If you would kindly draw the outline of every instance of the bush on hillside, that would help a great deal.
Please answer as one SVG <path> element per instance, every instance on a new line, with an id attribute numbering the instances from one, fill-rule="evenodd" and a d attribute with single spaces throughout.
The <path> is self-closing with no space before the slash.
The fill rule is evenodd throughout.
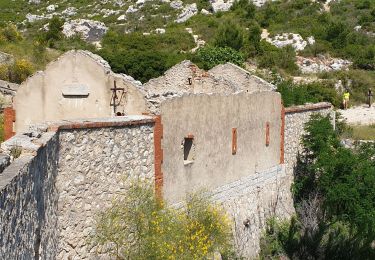
<path id="1" fill-rule="evenodd" d="M 224 257 L 231 253 L 231 236 L 230 225 L 225 213 L 202 196 L 196 195 L 190 197 L 182 209 L 176 209 L 168 206 L 162 201 L 155 197 L 154 191 L 150 185 L 134 182 L 124 194 L 115 201 L 111 207 L 100 214 L 97 220 L 96 231 L 92 241 L 98 248 L 100 253 L 108 253 L 118 259 L 206 259 L 213 256 L 214 252 L 220 252 Z"/>
<path id="2" fill-rule="evenodd" d="M 184 31 L 170 31 L 165 34 L 145 35 L 134 33 L 126 35 L 110 31 L 104 38 L 102 42 L 103 48 L 97 52 L 101 56 L 108 61 L 114 71 L 118 73 L 124 73 L 129 75 L 142 82 L 146 82 L 150 79 L 160 76 L 168 69 L 178 63 L 187 58 L 187 55 L 180 51 L 187 51 L 194 46 L 191 35 Z"/>
<path id="3" fill-rule="evenodd" d="M 333 129 L 330 118 L 319 115 L 312 115 L 311 119 L 305 126 L 305 134 L 302 139 L 304 149 L 298 159 L 295 171 L 294 183 L 292 188 L 297 216 L 288 223 L 270 222 L 262 240 L 261 257 L 268 258 L 286 256 L 290 259 L 374 259 L 375 251 L 373 244 L 375 237 L 375 221 L 374 217 L 375 211 L 375 145 L 371 143 L 359 146 L 354 149 L 345 148 L 340 142 L 339 133 Z"/>
<path id="4" fill-rule="evenodd" d="M 289 45 L 283 48 L 278 48 L 263 40 L 260 42 L 259 49 L 259 53 L 260 53 L 257 57 L 257 61 L 260 68 L 278 68 L 283 70 L 289 73 L 294 74 L 298 72 L 298 67 L 295 62 L 296 62 L 296 55 L 293 47 Z"/>
<path id="5" fill-rule="evenodd" d="M 0 43 L 1 41 L 12 42 L 16 42 L 23 39 L 21 38 L 23 38 L 21 34 L 17 29 L 17 28 L 14 24 L 10 24 L 8 25 L 2 29 L 0 29 Z"/>
<path id="6" fill-rule="evenodd" d="M 244 41 L 244 35 L 242 29 L 237 25 L 229 21 L 228 21 L 219 27 L 215 40 L 214 45 L 217 47 L 229 47 L 238 51 L 243 47 Z"/>
<path id="7" fill-rule="evenodd" d="M 251 2 L 247 0 L 237 0 L 239 1 L 235 1 L 231 8 L 231 11 L 234 11 L 235 14 L 242 18 L 249 20 L 254 19 L 256 11 L 256 6 Z"/>
<path id="8" fill-rule="evenodd" d="M 54 46 L 54 42 L 59 40 L 63 38 L 63 36 L 64 36 L 62 32 L 63 30 L 64 20 L 60 19 L 58 16 L 54 16 L 49 22 L 48 30 L 45 34 L 45 40 L 49 43 L 50 47 L 53 47 Z"/>
<path id="9" fill-rule="evenodd" d="M 306 84 L 298 85 L 294 84 L 289 81 L 283 81 L 277 85 L 277 91 L 281 93 L 282 98 L 284 106 L 287 107 L 294 105 L 302 105 L 307 103 L 328 102 L 332 103 L 335 107 L 339 107 L 341 104 L 341 100 L 335 89 L 332 87 L 318 82 Z"/>
<path id="10" fill-rule="evenodd" d="M 25 59 L 15 60 L 14 64 L 6 65 L 1 65 L 0 68 L 0 79 L 3 80 L 12 82 L 20 84 L 21 83 L 35 71 L 34 67 L 31 62 Z"/>
<path id="11" fill-rule="evenodd" d="M 196 54 L 193 58 L 193 62 L 197 64 L 201 68 L 208 70 L 216 66 L 216 65 L 223 64 L 227 62 L 230 62 L 240 66 L 242 66 L 244 62 L 244 58 L 241 53 L 231 48 L 227 47 L 221 48 L 223 47 L 215 47 L 208 46 L 199 49 Z"/>

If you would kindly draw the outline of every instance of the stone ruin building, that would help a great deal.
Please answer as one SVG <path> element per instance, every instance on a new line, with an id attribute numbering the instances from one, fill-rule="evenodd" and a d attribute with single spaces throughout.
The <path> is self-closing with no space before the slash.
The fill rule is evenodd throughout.
<path id="1" fill-rule="evenodd" d="M 303 126 L 312 113 L 330 114 L 332 110 L 330 103 L 323 103 L 287 108 L 283 107 L 280 94 L 274 91 L 274 86 L 232 64 L 220 65 L 208 71 L 201 70 L 189 61 L 184 61 L 170 69 L 162 76 L 142 84 L 125 75 L 113 73 L 107 63 L 97 56 L 85 51 L 70 51 L 48 66 L 44 72 L 38 72 L 21 84 L 14 99 L 14 106 L 5 110 L 7 136 L 17 133 L 1 145 L 3 153 L 0 159 L 0 259 L 85 259 L 100 258 L 93 247 L 87 244 L 87 240 L 94 229 L 94 218 L 97 213 L 109 206 L 113 198 L 127 187 L 133 178 L 139 178 L 154 184 L 155 192 L 172 204 L 180 202 L 189 193 L 205 188 L 214 201 L 220 203 L 232 218 L 235 247 L 238 253 L 246 258 L 254 258 L 259 252 L 259 240 L 267 218 L 274 216 L 287 219 L 294 211 L 290 189 L 293 178 L 293 170 L 300 147 L 299 140 L 303 132 Z M 11 155 L 15 147 L 22 153 L 17 159 Z"/>

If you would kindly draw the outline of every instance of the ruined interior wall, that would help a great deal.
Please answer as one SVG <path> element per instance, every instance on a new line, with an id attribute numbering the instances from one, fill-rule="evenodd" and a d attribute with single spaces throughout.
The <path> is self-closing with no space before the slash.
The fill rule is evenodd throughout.
<path id="1" fill-rule="evenodd" d="M 120 103 L 121 92 L 117 92 L 118 98 L 118 106 L 116 112 L 123 112 L 127 115 L 132 114 L 140 114 L 147 111 L 146 102 L 140 90 L 135 86 L 136 82 L 132 79 L 123 75 L 113 73 L 108 64 L 98 56 L 86 51 L 71 51 L 64 54 L 57 60 L 48 64 L 46 70 L 42 72 L 38 72 L 21 84 L 14 99 L 14 107 L 16 111 L 16 119 L 15 129 L 18 134 L 27 129 L 32 124 L 65 119 L 75 119 L 108 117 L 114 114 L 113 106 L 111 106 L 112 90 L 115 80 L 118 88 L 124 88 L 124 95 Z"/>
<path id="2" fill-rule="evenodd" d="M 59 242 L 58 259 L 80 259 L 95 258 L 95 248 L 89 245 L 88 240 L 94 229 L 95 225 L 94 216 L 110 205 L 115 196 L 120 194 L 131 181 L 137 178 L 154 183 L 154 157 L 153 124 L 140 125 L 123 128 L 107 128 L 62 130 L 60 134 L 60 147 L 58 175 L 56 182 L 56 187 L 59 194 L 58 207 L 58 224 Z"/>
<path id="3" fill-rule="evenodd" d="M 163 156 L 162 170 L 164 181 L 164 198 L 172 202 L 176 202 L 184 198 L 186 193 L 192 192 L 203 188 L 211 190 L 259 171 L 264 170 L 279 164 L 280 160 L 281 106 L 281 98 L 279 93 L 273 92 L 261 92 L 256 94 L 218 95 L 203 95 L 185 96 L 162 103 L 161 112 L 163 131 L 163 138 L 162 142 Z M 194 136 L 193 162 L 186 165 L 184 161 L 184 151 L 182 143 L 188 135 Z M 232 154 L 232 128 L 237 128 L 237 149 L 236 154 Z M 268 121 L 270 126 L 270 145 L 266 146 L 266 125 Z"/>
<path id="4" fill-rule="evenodd" d="M 31 259 L 35 257 L 38 259 L 54 259 L 57 252 L 57 193 L 55 185 L 57 171 L 58 149 L 58 138 L 56 133 L 45 133 L 39 140 L 40 147 L 35 151 L 36 155 L 28 154 L 22 155 L 18 158 L 0 174 L 0 259 Z"/>
<path id="5" fill-rule="evenodd" d="M 30 124 L 65 119 L 84 118 L 107 117 L 111 115 L 111 108 L 109 105 L 111 95 L 110 88 L 113 84 L 106 73 L 106 69 L 95 61 L 89 56 L 82 52 L 77 52 L 73 51 L 65 54 L 56 61 L 49 64 L 44 72 L 38 72 L 21 84 L 15 97 L 14 107 L 16 111 L 16 132 L 18 133 L 27 129 Z M 63 96 L 64 89 L 74 85 L 77 86 L 83 86 L 88 89 L 88 96 Z"/>

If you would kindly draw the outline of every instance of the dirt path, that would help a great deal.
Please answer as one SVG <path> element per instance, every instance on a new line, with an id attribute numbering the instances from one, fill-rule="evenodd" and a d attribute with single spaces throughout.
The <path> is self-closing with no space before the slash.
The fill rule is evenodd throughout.
<path id="1" fill-rule="evenodd" d="M 338 110 L 347 121 L 350 124 L 357 124 L 368 125 L 375 124 L 375 103 L 370 109 L 367 105 L 362 105 L 350 108 L 346 110 Z"/>

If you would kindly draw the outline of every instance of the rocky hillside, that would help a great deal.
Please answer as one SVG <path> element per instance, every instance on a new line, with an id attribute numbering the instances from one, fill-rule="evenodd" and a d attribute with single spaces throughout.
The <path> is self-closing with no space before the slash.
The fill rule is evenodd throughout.
<path id="1" fill-rule="evenodd" d="M 375 2 L 370 0 L 289 0 L 277 1 L 255 0 L 227 0 L 98 0 L 94 1 L 82 0 L 75 1 L 61 0 L 0 0 L 0 79 L 18 82 L 37 69 L 42 69 L 46 63 L 55 58 L 63 52 L 70 49 L 87 49 L 97 53 L 105 58 L 116 72 L 126 73 L 144 82 L 153 77 L 161 75 L 165 70 L 184 59 L 190 59 L 206 70 L 218 63 L 229 61 L 242 66 L 277 84 L 281 81 L 290 80 L 296 84 L 317 83 L 328 88 L 336 89 L 338 94 L 345 88 L 349 88 L 358 102 L 363 101 L 365 92 L 369 86 L 375 86 Z"/>

